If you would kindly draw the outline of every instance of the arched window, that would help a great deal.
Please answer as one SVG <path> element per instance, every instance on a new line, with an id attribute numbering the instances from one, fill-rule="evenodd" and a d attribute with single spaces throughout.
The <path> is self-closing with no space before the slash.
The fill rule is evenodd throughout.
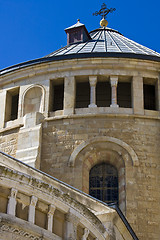
<path id="1" fill-rule="evenodd" d="M 89 179 L 89 194 L 94 197 L 108 204 L 109 204 L 113 203 L 118 204 L 118 173 L 116 168 L 109 164 L 103 163 L 95 166 L 90 170 Z"/>
<path id="2" fill-rule="evenodd" d="M 42 101 L 43 97 L 42 99 L 43 93 L 42 88 L 38 86 L 33 86 L 35 87 L 31 87 L 26 93 L 24 97 L 24 114 L 22 115 L 28 114 L 26 113 L 37 112 L 42 112 L 42 107 L 43 99 Z"/>

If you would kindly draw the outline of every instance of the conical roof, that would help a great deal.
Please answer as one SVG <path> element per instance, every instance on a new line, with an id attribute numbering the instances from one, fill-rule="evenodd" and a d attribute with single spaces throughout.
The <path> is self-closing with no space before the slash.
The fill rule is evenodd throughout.
<path id="1" fill-rule="evenodd" d="M 90 32 L 89 34 L 90 34 L 91 39 L 85 42 L 74 43 L 66 46 L 56 51 L 55 51 L 45 57 L 63 56 L 67 55 L 76 54 L 105 53 L 118 53 L 125 54 L 123 53 L 136 54 L 140 55 L 138 54 L 160 57 L 160 54 L 154 51 L 135 42 L 123 36 L 122 34 L 115 30 L 105 27 L 107 28 L 99 28 Z"/>
<path id="2" fill-rule="evenodd" d="M 120 33 L 116 30 L 106 27 L 102 27 L 91 31 L 88 35 L 88 40 L 84 41 L 78 42 L 73 43 L 59 49 L 41 58 L 36 59 L 32 60 L 12 66 L 1 70 L 0 75 L 6 74 L 7 72 L 15 70 L 24 67 L 29 66 L 40 63 L 69 59 L 83 58 L 96 57 L 108 58 L 112 57 L 119 58 L 130 58 L 137 59 L 150 60 L 160 62 L 160 53 L 158 53 L 125 37 Z M 84 24 L 78 23 L 64 30 L 70 29 L 76 29 L 80 27 L 84 27 L 86 29 Z"/>

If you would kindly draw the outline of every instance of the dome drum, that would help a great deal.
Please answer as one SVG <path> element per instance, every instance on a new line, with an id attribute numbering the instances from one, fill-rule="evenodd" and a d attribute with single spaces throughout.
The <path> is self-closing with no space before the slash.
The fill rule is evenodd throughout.
<path id="1" fill-rule="evenodd" d="M 12 125 L 17 118 L 20 119 L 25 113 L 25 111 L 32 112 L 37 111 L 43 113 L 45 117 L 49 116 L 52 117 L 60 115 L 63 116 L 74 114 L 75 115 L 84 114 L 125 114 L 134 114 L 158 116 L 160 96 L 159 95 L 158 72 L 151 73 L 149 70 L 150 63 L 148 63 L 148 69 L 145 73 L 145 67 L 138 70 L 133 70 L 127 69 L 127 64 L 125 71 L 121 69 L 121 65 L 123 65 L 123 60 L 119 64 L 119 70 L 117 64 L 112 68 L 104 64 L 98 64 L 99 60 L 94 58 L 92 68 L 86 65 L 86 60 L 83 66 L 88 69 L 78 70 L 72 66 L 73 69 L 72 76 L 65 77 L 70 68 L 69 64 L 66 68 L 65 71 L 57 73 L 57 72 L 49 75 L 50 79 L 40 82 L 43 77 L 43 73 L 36 77 L 33 76 L 31 79 L 37 79 L 37 84 L 35 80 L 35 85 L 31 84 L 29 89 L 36 90 L 36 86 L 40 86 L 42 90 L 40 106 L 36 107 L 37 101 L 34 95 L 36 94 L 32 94 L 30 102 L 25 108 L 28 106 L 28 110 L 24 110 L 24 104 L 26 100 L 25 91 L 27 91 L 28 85 L 21 87 L 21 82 L 23 85 L 23 80 L 19 80 L 20 84 L 19 87 L 9 87 L 5 89 L 2 98 L 4 101 L 1 111 L 6 114 L 1 114 L 1 127 Z M 11 105 L 10 102 L 15 100 L 16 98 L 17 104 Z M 141 71 L 141 76 L 138 76 L 139 71 Z M 83 61 L 78 62 L 82 65 Z M 23 73 L 22 69 L 19 74 Z M 90 71 L 91 75 L 87 75 Z M 100 73 L 95 75 L 95 72 Z"/>

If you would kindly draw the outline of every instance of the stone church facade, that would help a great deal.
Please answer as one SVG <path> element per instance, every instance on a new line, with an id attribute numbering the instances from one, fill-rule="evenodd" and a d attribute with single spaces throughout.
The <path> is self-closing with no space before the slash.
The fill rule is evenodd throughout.
<path id="1" fill-rule="evenodd" d="M 1 239 L 75 239 L 80 240 L 123 239 L 158 240 L 160 235 L 160 174 L 160 151 L 159 147 L 160 137 L 159 131 L 160 127 L 159 117 L 160 103 L 160 54 L 149 49 L 126 38 L 117 31 L 106 27 L 102 27 L 89 33 L 84 24 L 78 23 L 65 30 L 67 34 L 67 46 L 39 59 L 20 64 L 1 70 L 0 75 L 0 149 L 1 171 L 0 212 L 1 219 L 0 224 Z"/>

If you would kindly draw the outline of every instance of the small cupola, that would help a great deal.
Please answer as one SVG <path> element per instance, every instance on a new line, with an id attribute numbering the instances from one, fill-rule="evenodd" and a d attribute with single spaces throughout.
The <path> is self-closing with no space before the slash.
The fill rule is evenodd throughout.
<path id="1" fill-rule="evenodd" d="M 80 23 L 80 21 L 78 18 L 78 22 L 74 25 L 72 25 L 72 26 L 65 29 L 65 31 L 67 35 L 67 45 L 79 42 L 84 42 L 90 40 L 91 38 L 84 24 Z"/>

